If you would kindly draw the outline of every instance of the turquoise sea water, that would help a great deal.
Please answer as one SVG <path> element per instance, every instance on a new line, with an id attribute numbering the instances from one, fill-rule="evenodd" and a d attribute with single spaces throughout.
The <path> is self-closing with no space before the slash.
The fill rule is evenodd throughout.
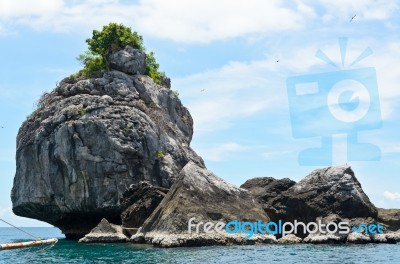
<path id="1" fill-rule="evenodd" d="M 387 244 L 347 245 L 264 245 L 242 246 L 218 246 L 195 248 L 184 248 L 166 249 L 156 248 L 146 245 L 120 244 L 94 244 L 89 245 L 63 240 L 63 236 L 57 228 L 24 228 L 29 232 L 44 238 L 58 237 L 60 241 L 53 248 L 47 246 L 14 250 L 0 251 L 0 263 L 16 264 L 21 263 L 39 263 L 43 264 L 48 263 L 192 263 L 305 263 L 341 263 L 400 263 L 400 244 L 393 245 Z M 31 240 L 26 235 L 12 228 L 0 228 L 0 243 L 27 240 Z"/>

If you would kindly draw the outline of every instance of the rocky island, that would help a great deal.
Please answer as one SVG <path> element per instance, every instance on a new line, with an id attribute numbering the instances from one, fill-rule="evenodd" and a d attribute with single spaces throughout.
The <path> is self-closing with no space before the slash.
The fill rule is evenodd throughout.
<path id="1" fill-rule="evenodd" d="M 289 179 L 256 178 L 246 181 L 240 188 L 226 182 L 207 169 L 202 159 L 190 146 L 193 133 L 193 121 L 188 109 L 184 107 L 176 93 L 171 90 L 170 79 L 164 76 L 156 81 L 146 73 L 146 53 L 138 47 L 126 46 L 107 50 L 104 56 L 107 69 L 96 76 L 63 79 L 54 90 L 42 97 L 38 108 L 22 125 L 18 133 L 16 158 L 17 167 L 11 196 L 14 214 L 44 221 L 61 229 L 67 239 L 78 239 L 82 242 L 118 242 L 147 243 L 162 247 L 270 243 L 356 243 L 381 242 L 394 243 L 400 241 L 400 210 L 388 210 L 375 207 L 364 192 L 351 167 L 346 165 L 317 169 L 297 183 Z M 234 220 L 252 222 L 260 220 L 264 222 L 284 220 L 335 222 L 346 221 L 352 224 L 365 223 L 379 223 L 386 229 L 383 235 L 370 235 L 351 231 L 349 235 L 331 234 L 288 235 L 284 237 L 271 235 L 255 235 L 248 239 L 243 235 L 212 232 L 188 233 L 188 222 L 192 217 L 196 223 L 210 222 L 215 224 Z"/>

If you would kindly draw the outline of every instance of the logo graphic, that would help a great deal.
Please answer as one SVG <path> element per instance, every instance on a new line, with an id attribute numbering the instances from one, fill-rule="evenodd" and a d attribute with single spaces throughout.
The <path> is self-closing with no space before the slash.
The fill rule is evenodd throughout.
<path id="1" fill-rule="evenodd" d="M 359 142 L 357 132 L 381 128 L 382 124 L 377 83 L 376 72 L 374 68 L 370 68 L 346 69 L 330 72 L 289 77 L 287 81 L 287 88 L 293 137 L 300 138 L 321 137 L 321 146 L 317 148 L 309 148 L 300 152 L 298 159 L 300 165 L 332 165 L 332 135 L 337 134 L 347 134 L 347 161 L 373 161 L 380 160 L 381 154 L 379 147 L 367 142 Z M 339 38 L 342 67 L 344 67 L 347 47 L 347 38 Z M 368 47 L 348 66 L 350 67 L 372 54 L 372 50 Z M 340 68 L 319 49 L 316 56 L 334 67 Z"/>
<path id="2" fill-rule="evenodd" d="M 313 234 L 317 233 L 326 234 L 349 234 L 351 231 L 366 234 L 383 234 L 383 226 L 380 224 L 367 224 L 361 223 L 360 225 L 350 228 L 349 222 L 344 222 L 334 223 L 336 222 L 322 223 L 320 219 L 316 222 L 311 222 L 305 223 L 300 221 L 294 220 L 294 222 L 285 222 L 279 219 L 276 223 L 272 221 L 268 222 L 263 222 L 261 219 L 254 222 L 242 222 L 238 220 L 231 221 L 227 223 L 221 222 L 198 222 L 194 216 L 188 220 L 188 234 L 192 234 L 193 228 L 195 234 L 203 233 L 208 234 L 216 233 L 223 234 L 245 234 L 247 239 L 250 239 L 253 235 L 258 234 L 264 235 L 269 234 L 275 235 L 279 234 L 283 237 L 289 234 Z"/>

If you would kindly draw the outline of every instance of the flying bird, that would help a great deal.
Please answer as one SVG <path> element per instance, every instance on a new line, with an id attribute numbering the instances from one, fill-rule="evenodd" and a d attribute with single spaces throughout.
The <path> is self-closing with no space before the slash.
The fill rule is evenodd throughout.
<path id="1" fill-rule="evenodd" d="M 352 16 L 349 22 L 352 22 L 356 16 L 356 14 L 353 16 Z"/>
<path id="2" fill-rule="evenodd" d="M 206 89 L 202 89 L 201 92 L 204 92 L 205 90 Z"/>
<path id="3" fill-rule="evenodd" d="M 279 62 L 281 60 L 279 59 L 274 62 Z"/>

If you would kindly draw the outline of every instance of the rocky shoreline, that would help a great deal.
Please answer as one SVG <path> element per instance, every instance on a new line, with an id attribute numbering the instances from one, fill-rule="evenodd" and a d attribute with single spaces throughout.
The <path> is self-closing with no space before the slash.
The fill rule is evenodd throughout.
<path id="1" fill-rule="evenodd" d="M 193 133 L 193 120 L 188 110 L 183 106 L 176 93 L 171 90 L 170 80 L 166 78 L 160 85 L 144 74 L 146 54 L 129 46 L 109 55 L 109 70 L 100 77 L 88 79 L 65 78 L 53 91 L 43 96 L 36 111 L 22 125 L 17 136 L 17 168 L 11 197 L 14 214 L 44 221 L 61 229 L 68 239 L 79 239 L 83 243 L 125 242 L 150 244 L 162 247 L 221 245 L 238 245 L 262 243 L 290 244 L 295 243 L 400 243 L 400 209 L 381 209 L 372 204 L 350 166 L 346 165 L 317 169 L 298 182 L 288 179 L 254 178 L 237 187 L 216 176 L 206 168 L 202 159 L 190 146 Z M 219 224 L 233 221 L 253 223 L 259 221 L 264 223 L 281 221 L 292 221 L 331 223 L 347 222 L 351 226 L 379 224 L 383 229 L 383 234 L 369 234 L 365 230 L 360 233 L 352 230 L 347 234 L 318 232 L 309 234 L 300 229 L 297 235 L 263 234 L 233 234 L 210 230 Z M 191 218 L 195 227 L 202 225 L 198 232 L 190 232 L 188 225 Z"/>
<path id="2" fill-rule="evenodd" d="M 301 189 L 295 185 L 304 186 L 304 192 L 310 194 L 306 189 L 322 185 L 324 179 L 328 179 L 347 183 L 342 186 L 347 192 L 360 198 L 360 205 L 368 208 L 374 212 L 380 212 L 380 217 L 377 213 L 375 218 L 368 216 L 349 218 L 354 212 L 336 210 L 328 204 L 324 207 L 326 216 L 319 216 L 312 220 L 326 224 L 331 223 L 347 222 L 351 226 L 363 224 L 381 224 L 384 230 L 383 234 L 369 234 L 365 230 L 358 232 L 351 230 L 348 234 L 330 233 L 324 234 L 320 232 L 312 234 L 303 234 L 301 230 L 296 234 L 279 235 L 267 234 L 254 234 L 248 239 L 245 234 L 234 234 L 213 232 L 209 233 L 202 232 L 196 233 L 188 233 L 188 220 L 195 215 L 199 222 L 209 222 L 228 221 L 234 219 L 254 220 L 267 214 L 258 214 L 264 200 L 259 197 L 251 212 L 245 218 L 246 206 L 251 201 L 244 201 L 246 190 L 231 186 L 205 169 L 197 167 L 193 164 L 187 164 L 163 200 L 138 230 L 136 234 L 127 237 L 131 243 L 145 243 L 160 247 L 228 245 L 277 244 L 296 244 L 300 243 L 317 244 L 340 244 L 395 243 L 400 242 L 400 232 L 395 225 L 391 225 L 393 219 L 396 224 L 400 219 L 394 220 L 396 210 L 377 209 L 363 192 L 350 167 L 346 165 L 316 170 L 298 183 L 290 184 L 290 188 Z M 258 197 L 254 193 L 266 188 L 274 186 L 281 186 L 282 180 L 277 180 L 270 178 L 256 178 L 246 182 L 243 186 L 253 190 L 253 196 Z M 232 202 L 236 199 L 243 204 L 235 208 L 225 209 L 226 201 Z M 308 210 L 303 203 L 307 202 L 311 206 L 315 203 L 315 199 L 307 198 L 306 201 L 299 201 L 304 210 Z M 330 192 L 318 192 L 320 198 L 329 199 Z M 214 210 L 220 214 L 213 218 L 206 214 Z M 389 212 L 391 222 L 381 220 L 386 217 L 385 212 Z M 278 219 L 263 218 L 265 222 L 272 221 L 278 221 Z M 309 219 L 298 215 L 296 221 Z M 203 201 L 197 197 L 203 197 L 209 195 L 208 200 Z M 93 238 L 90 242 L 95 243 L 101 241 Z M 337 186 L 331 184 L 334 189 L 340 193 Z M 236 215 L 225 215 L 229 212 L 236 212 Z M 322 182 L 315 181 L 316 174 Z M 203 193 L 196 192 L 195 188 L 199 188 Z M 276 197 L 283 192 L 276 193 L 272 192 Z M 223 190 L 225 194 L 218 193 L 218 190 Z M 288 215 L 292 220 L 296 215 Z M 206 188 L 219 188 L 212 191 Z M 207 184 L 208 186 L 201 185 L 200 181 Z M 305 181 L 310 181 L 306 187 Z M 351 200 L 358 200 L 354 196 Z M 111 239 L 109 242 L 118 242 Z M 354 211 L 358 211 L 355 206 Z M 283 181 L 288 182 L 285 178 Z"/>

